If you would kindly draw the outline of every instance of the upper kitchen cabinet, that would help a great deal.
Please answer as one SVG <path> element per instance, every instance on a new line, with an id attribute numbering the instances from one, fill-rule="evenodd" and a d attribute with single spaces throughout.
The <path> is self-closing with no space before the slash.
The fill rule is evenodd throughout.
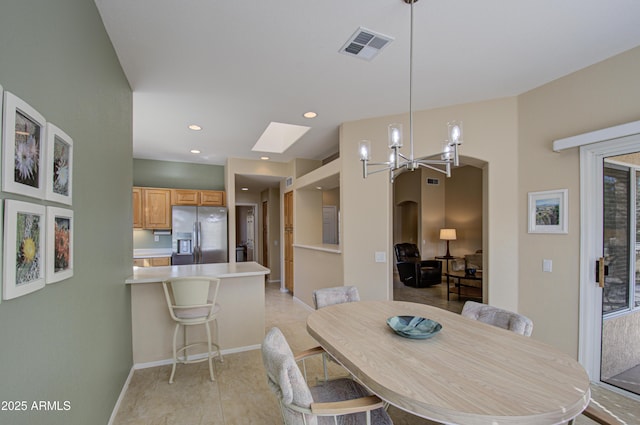
<path id="1" fill-rule="evenodd" d="M 173 189 L 172 205 L 189 206 L 225 206 L 225 191 L 203 190 Z"/>
<path id="2" fill-rule="evenodd" d="M 133 228 L 143 228 L 143 217 L 142 194 L 142 189 L 138 187 L 134 187 L 132 195 L 133 197 Z"/>
<path id="3" fill-rule="evenodd" d="M 171 210 L 171 189 L 147 188 L 142 188 L 143 210 L 143 228 L 148 229 L 170 229 L 172 225 Z"/>
<path id="4" fill-rule="evenodd" d="M 225 206 L 226 201 L 225 200 L 225 191 L 217 191 L 205 190 L 200 192 L 200 205 L 205 206 Z"/>

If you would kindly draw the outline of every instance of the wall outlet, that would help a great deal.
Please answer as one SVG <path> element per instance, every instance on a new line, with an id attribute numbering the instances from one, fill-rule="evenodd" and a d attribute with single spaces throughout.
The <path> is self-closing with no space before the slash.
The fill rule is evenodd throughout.
<path id="1" fill-rule="evenodd" d="M 154 242 L 159 242 L 159 235 L 154 235 Z"/>

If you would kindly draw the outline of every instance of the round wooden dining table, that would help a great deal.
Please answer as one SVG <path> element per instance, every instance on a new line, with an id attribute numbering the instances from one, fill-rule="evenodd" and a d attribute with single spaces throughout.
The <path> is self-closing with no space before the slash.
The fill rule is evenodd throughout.
<path id="1" fill-rule="evenodd" d="M 395 301 L 362 301 L 329 306 L 314 312 L 307 318 L 307 329 L 311 336 L 361 383 L 384 400 L 397 407 L 422 417 L 445 424 L 484 425 L 547 425 L 564 423 L 573 419 L 585 409 L 590 399 L 589 377 L 583 367 L 570 356 L 544 343 L 428 305 Z M 389 317 L 402 315 L 417 316 L 433 320 L 441 324 L 443 329 L 429 339 L 410 339 L 397 334 L 386 324 Z"/>

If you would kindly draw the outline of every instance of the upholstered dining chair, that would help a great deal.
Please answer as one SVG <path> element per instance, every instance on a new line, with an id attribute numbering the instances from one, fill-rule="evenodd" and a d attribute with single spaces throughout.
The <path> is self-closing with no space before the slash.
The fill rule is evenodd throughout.
<path id="1" fill-rule="evenodd" d="M 464 305 L 461 314 L 462 316 L 512 331 L 525 336 L 531 336 L 533 328 L 533 322 L 525 316 L 492 306 L 472 301 L 467 301 Z"/>
<path id="2" fill-rule="evenodd" d="M 337 287 L 323 288 L 314 291 L 312 296 L 313 298 L 314 306 L 316 310 L 330 305 L 361 301 L 357 287 L 353 286 L 339 286 Z"/>
<path id="3" fill-rule="evenodd" d="M 371 394 L 362 386 L 350 378 L 343 378 L 327 381 L 313 387 L 309 387 L 297 363 L 321 352 L 319 347 L 294 356 L 284 336 L 278 327 L 274 327 L 267 332 L 262 345 L 262 355 L 269 387 L 278 398 L 285 425 L 327 425 L 331 424 L 370 425 L 385 425 L 393 424 L 385 409 L 384 403 L 376 396 Z"/>
<path id="4" fill-rule="evenodd" d="M 215 380 L 212 361 L 213 357 L 213 347 L 221 362 L 223 359 L 218 344 L 212 340 L 210 325 L 212 321 L 215 326 L 215 338 L 218 338 L 217 316 L 220 310 L 220 306 L 216 301 L 221 280 L 207 277 L 194 276 L 190 277 L 177 278 L 163 282 L 163 288 L 170 315 L 176 324 L 173 337 L 173 364 L 169 383 L 173 383 L 177 363 L 185 364 L 208 361 L 211 381 Z M 207 336 L 207 342 L 188 342 L 187 333 L 188 327 L 204 324 Z M 189 358 L 188 350 L 197 346 L 206 346 L 207 356 L 203 358 Z M 180 327 L 183 327 L 183 345 L 178 347 L 177 339 Z"/>
<path id="5" fill-rule="evenodd" d="M 314 306 L 316 310 L 332 305 L 360 301 L 359 290 L 354 286 L 340 286 L 336 287 L 332 287 L 315 290 L 312 295 Z M 327 358 L 332 359 L 326 352 L 323 352 L 322 357 L 325 381 L 328 380 L 328 371 Z"/>

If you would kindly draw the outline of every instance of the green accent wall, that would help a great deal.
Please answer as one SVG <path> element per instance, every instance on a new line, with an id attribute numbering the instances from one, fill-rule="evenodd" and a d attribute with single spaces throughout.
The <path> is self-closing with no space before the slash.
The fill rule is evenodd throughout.
<path id="1" fill-rule="evenodd" d="M 153 160 L 141 159 L 133 159 L 133 180 L 134 186 L 210 190 L 224 190 L 224 166 Z"/>
<path id="2" fill-rule="evenodd" d="M 132 176 L 132 93 L 93 0 L 1 0 L 0 9 L 0 86 L 21 98 L 74 139 L 73 191 L 74 231 L 74 274 L 72 278 L 50 285 L 34 293 L 0 303 L 0 401 L 27 401 L 27 411 L 0 411 L 0 423 L 13 425 L 100 424 L 107 423 L 132 366 L 130 289 L 123 282 L 132 272 L 131 196 Z M 2 192 L 1 199 L 18 199 L 42 205 L 56 205 L 51 202 Z M 35 410 L 33 402 L 50 401 L 49 408 L 58 406 L 61 410 Z"/>

